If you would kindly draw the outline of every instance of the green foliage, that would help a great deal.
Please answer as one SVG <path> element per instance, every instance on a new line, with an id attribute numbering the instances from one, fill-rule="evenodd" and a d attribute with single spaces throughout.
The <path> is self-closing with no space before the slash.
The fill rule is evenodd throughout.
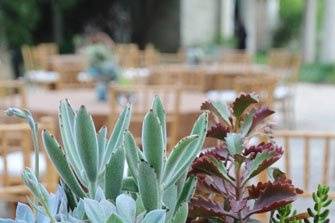
<path id="1" fill-rule="evenodd" d="M 319 64 L 315 63 L 317 64 L 304 64 L 301 69 L 300 72 L 300 76 L 299 78 L 301 81 L 315 83 L 335 83 L 335 65 L 331 64 Z"/>
<path id="2" fill-rule="evenodd" d="M 274 223 L 284 223 L 288 222 L 293 223 L 300 223 L 303 221 L 299 220 L 295 220 L 289 221 L 287 220 L 294 216 L 295 216 L 297 212 L 296 211 L 292 209 L 292 204 L 288 204 L 288 205 L 278 208 L 275 215 L 271 217 L 271 222 Z"/>
<path id="3" fill-rule="evenodd" d="M 278 29 L 274 32 L 273 37 L 273 46 L 276 47 L 283 47 L 287 45 L 292 39 L 298 39 L 299 37 L 301 27 L 303 20 L 303 16 L 304 2 L 306 1 L 300 0 L 280 0 L 280 9 L 279 13 L 280 17 L 280 23 Z"/>
<path id="4" fill-rule="evenodd" d="M 330 205 L 332 201 L 328 196 L 329 191 L 329 187 L 327 186 L 319 185 L 316 192 L 313 193 L 312 198 L 313 196 L 314 205 L 313 209 L 309 208 L 307 210 L 309 214 L 313 219 L 313 223 L 322 223 L 331 222 L 328 218 L 329 214 L 329 210 L 328 208 Z"/>

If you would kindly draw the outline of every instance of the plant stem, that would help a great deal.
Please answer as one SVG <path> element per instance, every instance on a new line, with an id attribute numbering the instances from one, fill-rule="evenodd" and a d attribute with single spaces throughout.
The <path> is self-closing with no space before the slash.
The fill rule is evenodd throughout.
<path id="1" fill-rule="evenodd" d="M 240 172 L 241 168 L 241 164 L 239 163 L 238 162 L 235 166 L 236 185 L 236 189 L 235 187 L 236 193 L 236 200 L 240 200 L 243 194 L 241 184 L 241 174 Z M 243 217 L 241 212 L 239 212 L 239 221 L 240 223 L 244 223 Z"/>

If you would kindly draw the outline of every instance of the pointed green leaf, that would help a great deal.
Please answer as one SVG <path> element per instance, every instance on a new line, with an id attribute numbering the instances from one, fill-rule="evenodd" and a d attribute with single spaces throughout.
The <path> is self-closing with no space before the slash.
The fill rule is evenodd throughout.
<path id="1" fill-rule="evenodd" d="M 110 160 L 108 164 L 107 165 L 105 175 L 105 192 L 106 198 L 115 201 L 116 198 L 121 192 L 123 175 L 124 171 L 125 156 L 124 151 L 122 147 L 119 147 L 112 155 Z"/>
<path id="2" fill-rule="evenodd" d="M 153 111 L 152 110 L 148 112 L 144 118 L 142 129 L 142 138 L 143 152 L 145 156 L 147 161 L 154 169 L 157 175 L 157 178 L 160 179 L 162 169 L 164 152 L 164 143 L 162 129 L 159 120 Z"/>
<path id="3" fill-rule="evenodd" d="M 138 182 L 139 192 L 142 199 L 143 204 L 146 210 L 149 211 L 159 208 L 161 200 L 160 199 L 160 189 L 158 184 L 158 180 L 154 168 L 150 167 L 148 163 L 144 161 L 141 161 L 139 165 L 139 177 Z"/>
<path id="4" fill-rule="evenodd" d="M 46 130 L 43 133 L 43 140 L 45 148 L 51 160 L 52 161 L 61 177 L 66 184 L 77 196 L 81 198 L 85 196 L 85 194 L 79 184 L 76 178 L 66 160 L 63 152 L 62 151 L 60 146 L 54 138 L 55 137 L 51 136 Z"/>
<path id="5" fill-rule="evenodd" d="M 229 116 L 230 118 L 231 114 L 226 104 L 223 103 L 219 101 L 213 101 L 212 104 L 220 118 L 227 123 L 231 122 L 229 120 Z"/>
<path id="6" fill-rule="evenodd" d="M 207 131 L 208 117 L 208 113 L 204 111 L 199 117 L 195 123 L 191 133 L 191 135 L 198 135 L 198 138 L 191 142 L 187 149 L 187 150 L 186 154 L 185 152 L 182 157 L 178 163 L 174 168 L 174 170 L 173 177 L 164 177 L 164 188 L 168 187 L 170 183 L 168 182 L 175 182 L 182 176 L 183 176 L 188 169 L 191 165 L 193 161 L 197 156 L 201 150 L 206 136 Z"/>
<path id="7" fill-rule="evenodd" d="M 122 182 L 122 190 L 125 191 L 136 193 L 138 193 L 138 187 L 136 182 L 134 178 L 132 177 L 126 177 L 128 178 L 124 178 Z"/>
<path id="8" fill-rule="evenodd" d="M 240 154 L 242 152 L 243 148 L 243 140 L 241 135 L 237 133 L 228 133 L 226 137 L 225 136 L 226 145 L 227 143 L 227 148 L 230 154 L 233 155 Z"/>
<path id="9" fill-rule="evenodd" d="M 241 134 L 243 137 L 247 136 L 247 135 L 251 129 L 251 125 L 252 127 L 254 113 L 249 113 L 245 118 L 241 126 L 240 130 Z"/>
<path id="10" fill-rule="evenodd" d="M 151 211 L 147 214 L 146 215 L 142 222 L 143 223 L 165 223 L 166 214 L 165 210 L 157 209 L 159 210 L 155 210 Z"/>
<path id="11" fill-rule="evenodd" d="M 177 186 L 175 185 L 171 185 L 170 187 L 165 189 L 163 195 L 163 201 L 165 208 L 166 206 L 167 212 L 167 219 L 171 219 L 170 218 L 174 213 L 176 207 L 177 201 Z"/>
<path id="12" fill-rule="evenodd" d="M 168 187 L 172 184 L 174 184 L 176 180 L 175 176 L 179 176 L 179 174 L 176 170 L 187 158 L 185 157 L 189 156 L 189 152 L 188 149 L 190 144 L 198 138 L 198 136 L 196 135 L 191 135 L 181 139 L 173 149 L 166 163 L 164 173 L 164 178 L 163 176 L 164 182 L 164 186 L 165 184 L 167 188 Z"/>
<path id="13" fill-rule="evenodd" d="M 128 129 L 129 127 L 131 112 L 131 105 L 127 105 L 119 116 L 115 124 L 110 138 L 108 141 L 106 150 L 104 156 L 105 157 L 104 161 L 104 165 L 108 163 L 112 152 L 122 144 L 124 131 Z"/>
<path id="14" fill-rule="evenodd" d="M 125 223 L 127 222 L 122 221 L 122 219 L 114 213 L 108 218 L 109 219 L 105 222 L 108 223 Z"/>
<path id="15" fill-rule="evenodd" d="M 166 146 L 167 141 L 166 124 L 166 114 L 162 103 L 159 97 L 160 96 L 155 96 L 153 103 L 153 104 L 152 108 L 154 112 L 157 116 L 160 122 L 162 130 L 164 141 L 164 146 Z"/>
<path id="16" fill-rule="evenodd" d="M 98 146 L 95 128 L 92 118 L 89 114 L 84 106 L 81 106 L 75 120 L 75 132 L 79 154 L 85 170 L 87 176 L 89 180 L 92 184 L 95 184 L 97 179 L 98 165 Z"/>
<path id="17" fill-rule="evenodd" d="M 182 203 L 177 210 L 173 218 L 170 222 L 171 223 L 185 223 L 187 219 L 188 213 L 188 205 L 185 201 L 185 203 Z"/>
<path id="18" fill-rule="evenodd" d="M 74 124 L 75 120 L 75 114 L 71 106 L 68 101 L 69 100 L 63 100 L 60 102 L 59 111 L 59 121 L 60 131 L 66 156 L 66 157 L 69 161 L 70 164 L 81 181 L 82 183 L 87 184 L 88 182 L 87 177 L 81 175 L 81 170 L 83 170 L 83 166 L 81 161 L 80 158 L 77 146 L 75 142 Z"/>
<path id="19" fill-rule="evenodd" d="M 194 176 L 190 176 L 186 181 L 184 186 L 180 194 L 178 199 L 177 206 L 178 206 L 185 202 L 188 203 L 191 198 L 193 195 L 195 191 L 197 182 L 197 178 Z"/>
<path id="20" fill-rule="evenodd" d="M 126 131 L 124 137 L 124 143 L 123 143 L 125 154 L 126 152 L 127 165 L 128 163 L 129 170 L 131 174 L 135 179 L 136 181 L 138 178 L 138 168 L 139 162 L 140 160 L 138 151 L 139 151 L 138 147 L 136 145 L 135 140 L 131 133 L 128 131 Z"/>
<path id="21" fill-rule="evenodd" d="M 102 172 L 105 167 L 103 164 L 105 151 L 106 147 L 107 135 L 107 127 L 102 127 L 99 131 L 97 135 L 98 147 L 98 154 L 99 160 L 98 158 L 99 167 L 99 171 Z"/>

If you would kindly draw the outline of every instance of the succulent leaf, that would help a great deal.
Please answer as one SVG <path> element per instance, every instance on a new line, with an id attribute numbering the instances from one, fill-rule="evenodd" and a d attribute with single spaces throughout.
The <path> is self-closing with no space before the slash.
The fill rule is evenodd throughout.
<path id="1" fill-rule="evenodd" d="M 153 103 L 152 108 L 154 112 L 158 118 L 160 122 L 162 130 L 164 142 L 164 147 L 166 147 L 167 141 L 166 123 L 166 114 L 162 103 L 159 97 L 157 96 L 155 96 Z"/>

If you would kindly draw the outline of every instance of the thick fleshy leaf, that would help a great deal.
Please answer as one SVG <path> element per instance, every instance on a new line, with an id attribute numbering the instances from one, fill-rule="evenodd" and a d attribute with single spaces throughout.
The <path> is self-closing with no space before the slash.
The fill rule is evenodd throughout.
<path id="1" fill-rule="evenodd" d="M 243 113 L 249 106 L 258 102 L 258 101 L 256 98 L 249 94 L 241 94 L 240 96 L 236 98 L 232 105 L 233 112 L 236 118 L 240 118 L 240 117 Z"/>
<path id="2" fill-rule="evenodd" d="M 253 129 L 266 118 L 271 115 L 275 112 L 267 108 L 261 108 L 259 109 L 255 112 L 255 113 L 253 117 L 252 125 L 250 129 L 252 130 Z"/>
<path id="3" fill-rule="evenodd" d="M 122 194 L 116 198 L 116 206 L 117 212 L 118 214 L 121 218 L 126 220 L 126 222 L 135 222 L 136 216 L 136 203 L 134 199 L 128 195 Z"/>
<path id="4" fill-rule="evenodd" d="M 185 223 L 187 219 L 188 213 L 188 205 L 185 201 L 185 203 L 182 203 L 177 210 L 173 218 L 170 223 Z"/>
<path id="5" fill-rule="evenodd" d="M 299 189 L 294 187 L 291 181 L 284 176 L 282 176 L 272 183 L 271 182 L 263 183 L 259 182 L 256 187 L 255 185 L 248 187 L 249 195 L 249 199 L 256 199 L 253 207 L 250 211 L 250 213 L 261 213 L 276 209 L 292 202 L 295 200 L 297 195 L 303 192 Z"/>
<path id="6" fill-rule="evenodd" d="M 251 151 L 250 147 L 248 152 L 253 151 L 250 155 L 250 159 L 248 161 L 247 159 L 246 168 L 246 174 L 245 179 L 247 180 L 257 175 L 264 170 L 270 166 L 275 162 L 280 159 L 283 153 L 283 152 L 282 148 L 275 145 L 275 144 L 270 143 L 266 144 L 262 143 L 255 147 L 251 147 L 255 149 Z"/>
<path id="7" fill-rule="evenodd" d="M 241 135 L 244 137 L 248 135 L 248 134 L 251 130 L 252 125 L 253 121 L 253 113 L 248 113 L 250 114 L 247 114 L 242 123 L 240 129 Z"/>
<path id="8" fill-rule="evenodd" d="M 89 114 L 84 106 L 81 106 L 76 117 L 75 122 L 75 133 L 79 154 L 84 168 L 87 176 L 91 184 L 95 184 L 97 180 L 98 170 L 98 146 L 95 128 L 91 115 Z"/>
<path id="9" fill-rule="evenodd" d="M 131 133 L 128 131 L 126 131 L 124 137 L 124 142 L 123 144 L 124 150 L 126 154 L 127 163 L 129 168 L 130 173 L 134 178 L 137 182 L 138 176 L 138 167 L 140 160 L 138 150 L 139 152 L 139 148 L 136 145 L 135 140 Z"/>
<path id="10" fill-rule="evenodd" d="M 115 212 L 115 206 L 111 203 L 107 201 L 101 202 L 99 202 L 95 200 L 85 198 L 83 201 L 84 205 L 85 212 L 89 220 L 93 223 L 97 223 L 106 222 L 110 216 L 111 213 Z"/>
<path id="11" fill-rule="evenodd" d="M 33 213 L 31 209 L 28 205 L 24 204 L 25 203 L 18 202 L 16 210 L 16 221 L 19 222 L 25 222 L 30 223 L 35 222 L 35 218 Z"/>
<path id="12" fill-rule="evenodd" d="M 233 155 L 240 154 L 244 148 L 243 145 L 243 140 L 241 135 L 237 133 L 228 133 L 225 139 L 227 146 L 227 148 L 230 154 Z"/>
<path id="13" fill-rule="evenodd" d="M 167 219 L 170 219 L 173 215 L 175 211 L 176 206 L 178 198 L 176 197 L 178 196 L 177 191 L 177 186 L 175 185 L 171 185 L 170 187 L 165 189 L 163 195 L 163 201 L 165 208 L 166 206 L 167 214 Z"/>
<path id="14" fill-rule="evenodd" d="M 105 175 L 105 192 L 107 199 L 111 199 L 111 200 L 115 201 L 116 197 L 121 193 L 122 183 L 123 176 L 124 172 L 125 156 L 123 147 L 120 146 L 116 151 L 114 151 L 108 164 L 107 165 Z"/>
<path id="15" fill-rule="evenodd" d="M 159 208 L 161 206 L 160 189 L 158 183 L 158 181 L 157 176 L 153 167 L 150 167 L 148 163 L 144 161 L 141 161 L 139 165 L 139 175 L 138 182 L 139 192 L 142 199 L 143 204 L 146 210 L 149 211 Z"/>
<path id="16" fill-rule="evenodd" d="M 190 155 L 188 150 L 191 143 L 195 141 L 198 137 L 197 135 L 192 135 L 187 137 L 186 137 L 181 140 L 177 144 L 172 151 L 166 162 L 163 180 L 164 187 L 168 187 L 173 184 L 177 181 L 179 176 L 180 176 L 180 171 L 185 171 L 179 167 L 182 166 L 184 162 L 188 160 L 188 156 Z"/>
<path id="17" fill-rule="evenodd" d="M 188 203 L 193 195 L 195 191 L 197 183 L 197 178 L 195 176 L 191 176 L 189 177 L 188 177 L 185 183 L 179 196 L 178 201 L 176 206 L 178 207 L 179 206 L 183 203 Z"/>
<path id="18" fill-rule="evenodd" d="M 220 161 L 212 157 L 208 156 L 202 156 L 195 160 L 193 164 L 192 163 L 192 168 L 190 172 L 192 174 L 198 174 L 198 173 L 202 174 L 206 174 L 214 176 L 217 176 L 225 179 L 231 181 L 230 177 L 228 175 L 227 170 L 223 163 L 223 162 Z"/>
<path id="19" fill-rule="evenodd" d="M 125 191 L 136 193 L 138 192 L 138 187 L 136 182 L 134 178 L 132 177 L 126 177 L 128 178 L 124 178 L 122 182 L 122 190 Z"/>
<path id="20" fill-rule="evenodd" d="M 143 153 L 145 156 L 147 161 L 154 169 L 157 175 L 158 179 L 160 179 L 161 174 L 163 167 L 164 147 L 164 142 L 162 130 L 160 122 L 156 114 L 155 114 L 152 110 L 148 112 L 144 118 L 142 129 L 142 139 Z"/>
<path id="21" fill-rule="evenodd" d="M 164 147 L 166 147 L 167 140 L 166 125 L 166 114 L 162 103 L 159 97 L 160 96 L 155 96 L 153 103 L 152 108 L 154 112 L 157 116 L 160 122 L 162 130 L 164 141 Z"/>
<path id="22" fill-rule="evenodd" d="M 212 112 L 219 118 L 223 121 L 229 124 L 230 122 L 229 117 L 230 119 L 231 114 L 229 109 L 226 104 L 224 104 L 218 101 L 212 101 L 214 102 L 209 101 L 205 101 L 201 106 L 201 109 L 204 110 L 208 110 Z"/>
<path id="23" fill-rule="evenodd" d="M 199 197 L 200 198 L 193 198 L 191 201 L 189 211 L 189 216 L 193 218 L 199 217 L 203 217 L 207 219 L 211 217 L 218 218 L 224 221 L 226 215 L 229 214 L 234 215 L 234 213 L 229 213 L 225 211 L 222 205 L 207 199 Z"/>
<path id="24" fill-rule="evenodd" d="M 97 135 L 98 149 L 98 158 L 99 168 L 99 172 L 102 172 L 105 167 L 103 163 L 104 161 L 104 156 L 106 147 L 107 137 L 107 127 L 102 127 L 99 131 Z"/>
<path id="25" fill-rule="evenodd" d="M 227 135 L 230 131 L 229 127 L 227 127 L 221 124 L 221 123 L 217 123 L 209 129 L 207 133 L 207 137 L 210 137 L 222 140 L 224 140 Z"/>
<path id="26" fill-rule="evenodd" d="M 105 222 L 108 223 L 127 223 L 123 221 L 119 216 L 114 213 L 108 218 L 109 219 Z"/>
<path id="27" fill-rule="evenodd" d="M 75 114 L 71 106 L 68 101 L 69 100 L 63 100 L 60 102 L 59 111 L 59 121 L 60 131 L 66 156 L 66 157 L 69 161 L 70 164 L 74 170 L 81 182 L 85 184 L 88 184 L 87 176 L 82 176 L 81 172 L 83 169 L 83 165 L 80 158 L 77 146 L 75 140 L 74 126 L 75 118 Z"/>
<path id="28" fill-rule="evenodd" d="M 158 209 L 156 210 L 151 211 L 147 214 L 146 215 L 143 220 L 142 223 L 164 223 L 166 218 L 166 214 L 165 210 Z"/>
<path id="29" fill-rule="evenodd" d="M 63 180 L 67 185 L 78 197 L 82 198 L 85 194 L 82 189 L 66 160 L 65 156 L 60 146 L 52 135 L 51 135 L 45 130 L 43 133 L 43 141 L 46 149 L 49 156 L 56 168 L 58 172 Z"/>
<path id="30" fill-rule="evenodd" d="M 229 184 L 227 184 L 225 185 L 224 179 L 220 178 L 222 177 L 212 176 L 208 176 L 203 174 L 199 174 L 198 177 L 198 184 L 200 187 L 221 195 L 225 195 L 225 197 L 228 193 L 226 189 L 228 187 L 233 189 L 231 185 Z"/>
<path id="31" fill-rule="evenodd" d="M 111 156 L 112 152 L 116 149 L 122 144 L 124 132 L 126 130 L 128 130 L 131 116 L 131 105 L 127 105 L 119 116 L 114 126 L 114 128 L 110 137 L 107 143 L 106 150 L 104 155 L 105 159 L 104 160 L 103 165 L 106 165 L 108 163 Z"/>

